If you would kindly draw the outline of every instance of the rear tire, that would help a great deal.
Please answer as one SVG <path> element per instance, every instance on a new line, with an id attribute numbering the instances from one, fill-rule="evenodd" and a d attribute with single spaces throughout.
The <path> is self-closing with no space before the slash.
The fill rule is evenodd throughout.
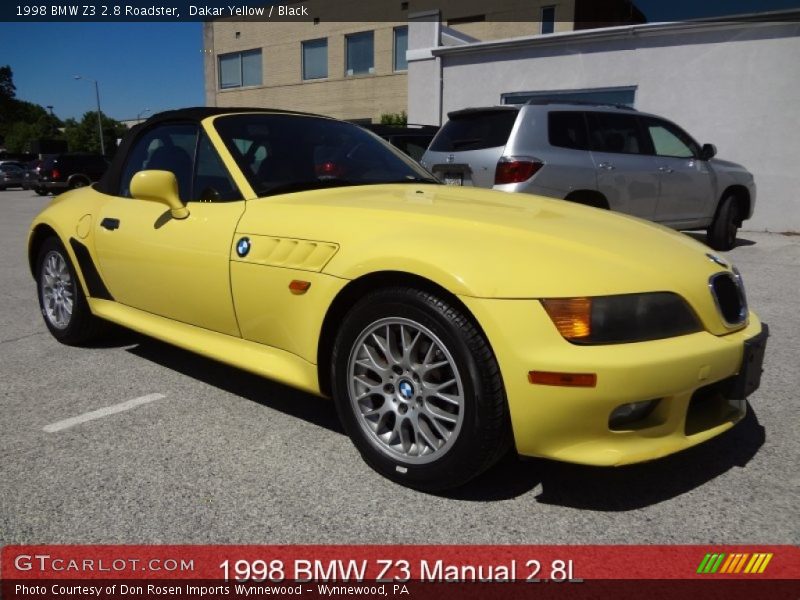
<path id="1" fill-rule="evenodd" d="M 456 307 L 433 294 L 410 288 L 397 287 L 373 291 L 356 304 L 345 317 L 335 340 L 332 357 L 333 398 L 342 424 L 366 462 L 374 469 L 388 478 L 404 485 L 426 491 L 439 491 L 460 486 L 490 467 L 510 448 L 512 437 L 504 388 L 498 364 L 488 343 L 472 321 Z"/>
<path id="2" fill-rule="evenodd" d="M 79 345 L 93 340 L 105 333 L 108 324 L 92 314 L 67 252 L 59 240 L 53 236 L 43 242 L 37 258 L 36 278 L 40 309 L 46 325 L 52 334 L 59 342 L 69 345 Z"/>
<path id="3" fill-rule="evenodd" d="M 733 249 L 736 244 L 736 240 L 740 217 L 739 210 L 739 205 L 735 196 L 729 195 L 723 199 L 718 212 L 712 224 L 707 231 L 707 241 L 708 245 L 717 250 L 726 251 Z"/>
<path id="4" fill-rule="evenodd" d="M 47 196 L 49 193 L 49 191 L 43 188 L 36 188 L 35 190 L 36 194 L 37 194 L 41 196 Z"/>
<path id="5" fill-rule="evenodd" d="M 91 183 L 83 177 L 75 177 L 70 181 L 69 185 L 69 189 L 77 189 L 85 187 Z"/>

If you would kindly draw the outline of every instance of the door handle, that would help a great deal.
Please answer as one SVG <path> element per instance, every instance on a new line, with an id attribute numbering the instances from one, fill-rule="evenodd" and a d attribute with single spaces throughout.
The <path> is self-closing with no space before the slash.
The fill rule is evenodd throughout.
<path id="1" fill-rule="evenodd" d="M 659 171 L 663 173 L 670 174 L 674 172 L 674 169 L 670 168 L 671 167 L 661 166 L 663 167 L 659 167 Z"/>
<path id="2" fill-rule="evenodd" d="M 598 167 L 599 168 L 610 171 L 615 169 L 614 165 L 610 163 L 606 162 L 602 162 L 597 165 Z"/>
<path id="3" fill-rule="evenodd" d="M 104 218 L 101 222 L 100 226 L 110 231 L 113 231 L 119 228 L 120 224 L 120 220 L 115 218 Z"/>

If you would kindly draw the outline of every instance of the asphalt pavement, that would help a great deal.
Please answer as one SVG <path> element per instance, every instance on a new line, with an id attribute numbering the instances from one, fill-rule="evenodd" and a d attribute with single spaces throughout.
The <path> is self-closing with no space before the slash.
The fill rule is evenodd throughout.
<path id="1" fill-rule="evenodd" d="M 703 445 L 659 461 L 616 469 L 582 467 L 541 460 L 508 459 L 464 488 L 443 496 L 426 495 L 391 483 L 368 468 L 341 429 L 330 401 L 313 397 L 132 333 L 120 332 L 100 347 L 76 348 L 61 345 L 50 336 L 41 320 L 26 256 L 26 235 L 33 216 L 49 201 L 30 192 L 3 191 L 0 202 L 0 543 L 454 543 L 551 544 L 602 543 L 800 543 L 800 434 L 800 236 L 743 232 L 740 245 L 728 254 L 744 274 L 750 304 L 772 328 L 762 386 L 750 399 L 750 415 L 731 431 Z M 126 410 L 103 410 L 127 401 Z"/>

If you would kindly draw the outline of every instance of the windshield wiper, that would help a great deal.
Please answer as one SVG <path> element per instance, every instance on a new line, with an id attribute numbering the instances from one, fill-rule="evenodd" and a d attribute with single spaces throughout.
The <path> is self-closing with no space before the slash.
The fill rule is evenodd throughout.
<path id="1" fill-rule="evenodd" d="M 430 184 L 439 185 L 442 183 L 435 178 L 419 177 L 413 176 L 415 177 L 406 177 L 402 179 L 382 181 L 369 182 L 370 185 L 399 184 Z"/>
<path id="2" fill-rule="evenodd" d="M 467 149 L 466 146 L 472 146 L 481 142 L 482 140 L 479 138 L 472 138 L 468 139 L 459 139 L 451 141 L 451 146 L 453 150 L 462 149 Z"/>

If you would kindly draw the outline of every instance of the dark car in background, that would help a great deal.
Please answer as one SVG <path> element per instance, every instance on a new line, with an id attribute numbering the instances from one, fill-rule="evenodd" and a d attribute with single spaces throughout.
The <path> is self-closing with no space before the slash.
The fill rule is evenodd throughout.
<path id="1" fill-rule="evenodd" d="M 23 185 L 23 189 L 29 190 L 33 190 L 37 188 L 43 162 L 40 158 L 29 162 L 25 166 L 25 171 Z"/>
<path id="2" fill-rule="evenodd" d="M 38 180 L 34 189 L 39 195 L 46 195 L 51 192 L 56 194 L 63 191 L 87 186 L 99 180 L 105 172 L 108 166 L 108 162 L 101 154 L 83 153 L 69 153 L 57 155 L 44 160 L 40 168 Z"/>
<path id="3" fill-rule="evenodd" d="M 0 164 L 0 190 L 4 190 L 11 187 L 23 188 L 25 172 L 18 164 L 9 162 Z"/>
<path id="4" fill-rule="evenodd" d="M 425 125 L 404 127 L 376 124 L 371 125 L 367 124 L 361 126 L 371 131 L 419 162 L 426 150 L 438 131 L 438 127 Z"/>

